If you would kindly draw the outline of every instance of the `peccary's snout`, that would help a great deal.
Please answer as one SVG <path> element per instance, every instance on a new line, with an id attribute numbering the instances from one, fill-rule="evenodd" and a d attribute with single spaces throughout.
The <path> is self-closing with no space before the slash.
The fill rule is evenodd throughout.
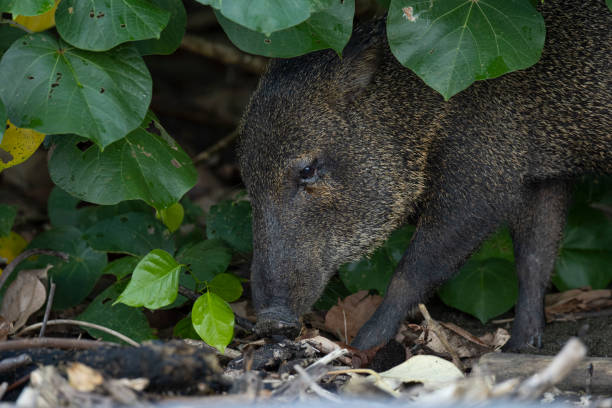
<path id="1" fill-rule="evenodd" d="M 262 310 L 258 313 L 255 331 L 259 336 L 283 335 L 289 338 L 294 338 L 298 336 L 301 328 L 301 325 L 297 317 L 290 309 L 284 306 L 272 306 Z"/>

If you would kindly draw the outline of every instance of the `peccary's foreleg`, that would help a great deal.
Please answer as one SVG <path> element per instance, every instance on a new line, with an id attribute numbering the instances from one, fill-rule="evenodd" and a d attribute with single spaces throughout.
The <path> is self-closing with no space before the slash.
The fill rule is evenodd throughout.
<path id="1" fill-rule="evenodd" d="M 411 309 L 424 300 L 437 288 L 456 273 L 463 263 L 478 247 L 485 238 L 504 220 L 505 209 L 483 201 L 475 203 L 458 200 L 447 200 L 429 208 L 420 218 L 415 234 L 409 247 L 403 256 L 388 287 L 384 300 L 370 320 L 361 328 L 351 345 L 357 348 L 366 349 L 385 343 L 395 335 L 400 323 Z M 472 195 L 483 197 L 484 193 Z"/>
<path id="2" fill-rule="evenodd" d="M 530 187 L 524 195 L 523 203 L 511 217 L 510 226 L 513 239 L 517 271 L 519 283 L 519 294 L 518 301 L 515 307 L 515 318 L 512 329 L 512 337 L 504 349 L 514 350 L 529 346 L 541 347 L 541 337 L 545 322 L 544 315 L 544 296 L 558 251 L 559 245 L 566 219 L 566 211 L 570 196 L 568 183 L 564 181 L 547 181 Z"/>

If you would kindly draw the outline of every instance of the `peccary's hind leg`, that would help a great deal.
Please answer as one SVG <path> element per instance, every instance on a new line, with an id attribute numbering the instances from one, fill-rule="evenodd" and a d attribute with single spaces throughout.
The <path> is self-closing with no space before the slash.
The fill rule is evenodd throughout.
<path id="1" fill-rule="evenodd" d="M 554 267 L 559 245 L 566 219 L 566 211 L 570 195 L 569 183 L 565 181 L 547 181 L 529 187 L 525 194 L 522 203 L 511 216 L 510 227 L 514 244 L 514 248 L 519 285 L 519 292 L 518 301 L 515 307 L 515 318 L 513 326 L 511 339 L 505 347 L 506 350 L 515 350 L 530 346 L 541 347 L 541 336 L 545 325 L 544 308 L 544 294 Z"/>

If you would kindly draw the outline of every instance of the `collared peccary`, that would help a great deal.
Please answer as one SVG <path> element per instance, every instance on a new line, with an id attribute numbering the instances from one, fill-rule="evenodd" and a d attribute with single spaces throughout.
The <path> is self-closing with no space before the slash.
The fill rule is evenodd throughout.
<path id="1" fill-rule="evenodd" d="M 612 174 L 612 16 L 602 0 L 546 0 L 541 7 L 548 30 L 542 58 L 534 67 L 476 83 L 447 102 L 395 59 L 388 49 L 383 21 L 375 21 L 356 29 L 341 58 L 329 50 L 271 63 L 254 94 L 243 119 L 239 149 L 241 173 L 253 203 L 254 254 L 251 270 L 253 300 L 258 313 L 257 331 L 262 334 L 278 332 L 293 334 L 300 328 L 298 317 L 310 309 L 339 265 L 359 258 L 383 242 L 390 232 L 409 219 L 416 221 L 417 229 L 389 285 L 383 302 L 352 343 L 363 350 L 390 340 L 408 312 L 454 274 L 490 233 L 503 224 L 509 225 L 513 240 L 519 284 L 519 296 L 509 349 L 538 343 L 544 326 L 543 297 L 553 268 L 564 226 L 571 181 L 581 174 Z"/>

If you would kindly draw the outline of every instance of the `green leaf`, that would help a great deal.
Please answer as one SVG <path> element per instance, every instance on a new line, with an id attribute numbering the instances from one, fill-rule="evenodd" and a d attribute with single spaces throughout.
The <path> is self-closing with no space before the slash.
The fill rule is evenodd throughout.
<path id="1" fill-rule="evenodd" d="M 140 199 L 159 210 L 176 203 L 197 182 L 197 174 L 192 162 L 188 156 L 164 130 L 150 113 L 140 127 L 121 140 L 113 144 L 102 152 L 95 146 L 85 147 L 84 152 L 80 149 L 83 139 L 68 135 L 55 139 L 54 149 L 49 159 L 49 172 L 54 183 L 73 195 L 89 202 L 101 204 L 114 204 L 125 200 Z"/>
<path id="2" fill-rule="evenodd" d="M 94 51 L 105 51 L 127 41 L 142 40 L 152 38 L 160 38 L 160 34 L 169 22 L 170 13 L 145 0 L 62 0 L 59 5 L 55 16 L 58 33 L 67 42 L 79 48 Z"/>
<path id="3" fill-rule="evenodd" d="M 411 240 L 415 227 L 406 225 L 393 232 L 385 243 L 368 257 L 365 257 L 358 261 L 346 264 L 339 268 L 340 277 L 346 288 L 353 293 L 363 290 L 377 290 L 382 296 L 385 292 L 389 282 L 396 268 Z"/>
<path id="4" fill-rule="evenodd" d="M 128 282 L 118 282 L 100 293 L 77 318 L 77 319 L 106 327 L 116 331 L 138 342 L 142 342 L 148 340 L 157 338 L 149 325 L 146 317 L 142 310 L 121 304 L 113 305 L 113 303 L 125 288 Z M 83 329 L 87 331 L 92 337 L 111 342 L 124 343 L 116 337 L 101 331 L 83 326 Z"/>
<path id="5" fill-rule="evenodd" d="M 150 75 L 139 53 L 130 45 L 120 46 L 104 53 L 95 53 L 77 49 L 45 32 L 22 37 L 7 50 L 0 62 L 0 93 L 7 108 L 9 118 L 16 126 L 33 129 L 46 134 L 63 133 L 74 133 L 89 138 L 102 148 L 121 138 L 139 126 L 145 116 L 152 94 L 152 83 Z"/>
<path id="6" fill-rule="evenodd" d="M 54 0 L 0 0 L 0 11 L 12 13 L 15 16 L 33 16 L 42 14 L 52 9 L 54 5 Z"/>
<path id="7" fill-rule="evenodd" d="M 138 41 L 133 44 L 139 51 L 141 55 L 161 54 L 163 55 L 172 54 L 179 46 L 184 35 L 187 20 L 186 13 L 182 0 L 152 0 L 157 6 L 171 13 L 170 19 L 167 26 L 163 30 L 159 39 L 153 39 Z"/>
<path id="8" fill-rule="evenodd" d="M 117 281 L 121 281 L 125 277 L 132 273 L 136 267 L 140 260 L 141 259 L 136 257 L 130 256 L 126 256 L 115 260 L 111 262 L 104 268 L 102 273 L 106 275 L 112 275 L 116 277 Z"/>
<path id="9" fill-rule="evenodd" d="M 222 241 L 217 239 L 211 239 L 181 248 L 177 255 L 177 259 L 182 263 L 190 266 L 191 273 L 201 282 L 211 282 L 216 275 L 225 272 L 231 261 L 232 257 L 232 253 L 230 249 L 226 247 Z"/>
<path id="10" fill-rule="evenodd" d="M 518 295 L 518 283 L 513 263 L 504 259 L 491 258 L 484 260 L 469 260 L 455 277 L 448 281 L 438 290 L 438 294 L 445 304 L 475 316 L 484 324 L 490 319 L 511 309 L 515 303 Z"/>
<path id="11" fill-rule="evenodd" d="M 309 19 L 296 26 L 275 32 L 268 36 L 249 29 L 233 22 L 226 18 L 219 12 L 215 10 L 215 14 L 223 29 L 233 44 L 243 51 L 264 56 L 287 58 L 302 55 L 313 51 L 330 48 L 340 54 L 350 38 L 352 31 L 352 23 L 354 15 L 354 0 L 346 0 L 342 2 L 335 2 L 332 7 L 312 14 Z"/>
<path id="12" fill-rule="evenodd" d="M 512 239 L 508 229 L 504 227 L 500 229 L 483 243 L 480 248 L 470 259 L 475 260 L 485 260 L 491 258 L 497 258 L 504 259 L 510 262 L 514 262 L 514 252 Z"/>
<path id="13" fill-rule="evenodd" d="M 249 202 L 245 201 L 238 201 L 234 202 L 226 201 L 211 207 L 207 220 L 206 232 L 209 239 L 219 238 L 225 241 L 234 249 L 240 252 L 245 253 L 252 252 L 252 237 L 251 214 L 251 207 Z"/>
<path id="14" fill-rule="evenodd" d="M 81 200 L 71 195 L 57 186 L 55 186 L 51 192 L 47 201 L 47 208 L 49 219 L 52 225 L 55 226 L 67 225 L 78 226 L 79 213 L 77 210 L 77 206 Z"/>
<path id="15" fill-rule="evenodd" d="M 610 11 L 612 12 L 612 0 L 606 0 L 606 4 Z"/>
<path id="16" fill-rule="evenodd" d="M 305 21 L 310 17 L 312 12 L 321 11 L 332 6 L 334 2 L 329 0 L 259 0 L 253 4 L 245 5 L 244 1 L 228 0 L 223 1 L 215 0 L 197 0 L 203 4 L 211 5 L 220 11 L 221 14 L 231 21 L 248 29 L 269 36 L 271 33 L 289 28 L 297 25 Z"/>
<path id="17" fill-rule="evenodd" d="M 588 195 L 578 195 L 579 200 L 570 210 L 559 256 L 556 263 L 554 276 L 552 282 L 560 291 L 589 286 L 595 289 L 605 289 L 612 281 L 612 225 L 612 221 L 598 209 L 590 207 L 589 201 L 601 199 L 602 194 L 590 194 Z M 582 186 L 579 190 L 585 191 L 587 187 Z M 591 188 L 591 192 L 595 192 L 596 186 Z"/>
<path id="18" fill-rule="evenodd" d="M 168 252 L 173 253 L 175 248 L 173 242 L 170 238 L 168 232 L 161 222 L 155 219 L 154 215 L 136 212 L 119 215 L 99 221 L 86 230 L 83 237 L 93 248 L 107 252 L 115 252 L 138 256 L 146 254 L 155 249 L 160 248 Z"/>
<path id="19" fill-rule="evenodd" d="M 13 206 L 2 204 L 0 204 L 0 237 L 4 237 L 9 235 L 11 231 L 17 212 L 16 208 Z"/>
<path id="20" fill-rule="evenodd" d="M 151 208 L 141 201 L 130 200 L 121 202 L 119 204 L 107 206 L 86 206 L 76 210 L 77 216 L 77 226 L 84 230 L 103 220 L 115 217 L 124 214 L 134 212 L 144 213 L 151 216 Z"/>
<path id="21" fill-rule="evenodd" d="M 143 257 L 137 265 L 132 275 L 132 277 L 128 285 L 113 304 L 120 303 L 135 307 L 143 306 L 152 310 L 161 308 L 174 302 L 178 293 L 179 274 L 181 267 L 169 253 L 159 249 L 155 249 Z"/>
<path id="22" fill-rule="evenodd" d="M 230 306 L 219 296 L 210 292 L 206 292 L 195 301 L 192 310 L 192 323 L 195 330 L 201 338 L 208 344 L 216 348 L 221 352 L 224 352 L 225 348 L 230 342 L 233 336 L 234 326 L 234 314 Z"/>
<path id="23" fill-rule="evenodd" d="M 26 35 L 26 32 L 16 27 L 12 26 L 8 24 L 4 24 L 0 23 L 0 58 L 5 53 L 16 40 Z"/>
<path id="24" fill-rule="evenodd" d="M 401 0 L 391 0 L 387 22 L 387 34 L 391 51 L 403 65 L 413 70 L 427 84 L 443 95 L 447 99 L 466 88 L 476 80 L 497 77 L 505 73 L 529 67 L 539 60 L 544 43 L 545 33 L 544 20 L 528 0 L 459 0 L 408 2 Z"/>
<path id="25" fill-rule="evenodd" d="M 20 265 L 20 269 L 39 267 L 43 267 L 49 263 L 55 266 L 49 271 L 49 275 L 57 285 L 54 301 L 52 308 L 62 310 L 80 304 L 93 289 L 107 263 L 107 254 L 92 249 L 83 238 L 82 232 L 71 226 L 55 228 L 40 234 L 29 244 L 27 248 L 45 248 L 64 252 L 70 255 L 69 261 L 65 262 L 56 257 L 46 256 L 39 256 L 36 260 Z"/>
<path id="26" fill-rule="evenodd" d="M 190 339 L 201 340 L 201 338 L 195 330 L 193 326 L 191 314 L 182 319 L 178 321 L 173 330 L 173 337 L 176 337 L 186 339 Z"/>
<path id="27" fill-rule="evenodd" d="M 233 302 L 239 299 L 243 292 L 243 288 L 240 279 L 233 275 L 228 273 L 222 273 L 215 276 L 208 284 L 208 290 L 213 293 L 220 296 L 224 300 L 227 302 Z"/>
<path id="28" fill-rule="evenodd" d="M 158 211 L 158 214 L 164 224 L 172 233 L 176 231 L 181 225 L 184 217 L 184 209 L 180 203 L 173 203 L 170 207 Z"/>
<path id="29" fill-rule="evenodd" d="M 0 99 L 0 143 L 2 143 L 3 137 L 5 131 L 8 118 L 5 105 L 4 104 L 1 98 Z"/>
<path id="30" fill-rule="evenodd" d="M 323 293 L 319 299 L 314 305 L 313 308 L 316 310 L 328 310 L 338 303 L 338 299 L 343 299 L 352 293 L 346 288 L 341 279 L 337 276 L 333 276 L 327 285 Z"/>

